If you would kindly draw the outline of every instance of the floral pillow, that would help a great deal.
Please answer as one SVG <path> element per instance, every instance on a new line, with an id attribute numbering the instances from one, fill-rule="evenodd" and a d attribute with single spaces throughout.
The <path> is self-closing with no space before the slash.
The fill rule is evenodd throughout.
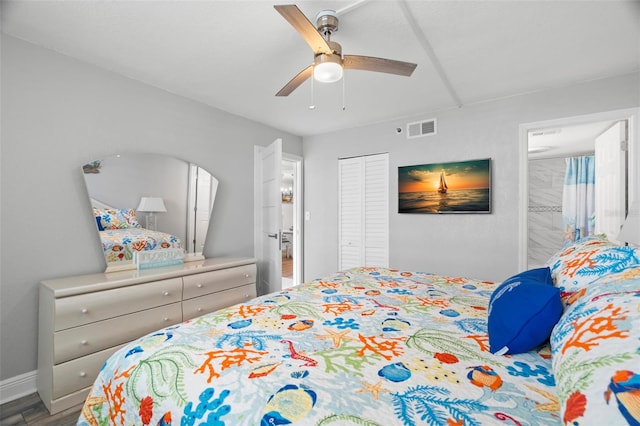
<path id="1" fill-rule="evenodd" d="M 610 274 L 619 272 L 631 266 L 640 265 L 640 250 L 627 246 L 620 246 L 601 237 L 587 237 L 565 248 L 552 257 L 547 264 L 551 271 L 551 275 L 555 286 L 560 288 L 563 302 L 568 306 L 577 297 L 585 291 L 586 287 L 599 278 Z"/>
<path id="2" fill-rule="evenodd" d="M 101 209 L 93 208 L 94 216 L 99 218 L 99 223 L 104 230 L 115 229 L 138 228 L 142 228 L 138 221 L 135 211 L 132 209 Z"/>
<path id="3" fill-rule="evenodd" d="M 638 391 L 640 387 L 640 265 L 601 278 L 591 283 L 566 311 L 552 332 L 551 341 L 554 374 L 563 424 L 638 424 L 640 417 L 638 406 Z"/>

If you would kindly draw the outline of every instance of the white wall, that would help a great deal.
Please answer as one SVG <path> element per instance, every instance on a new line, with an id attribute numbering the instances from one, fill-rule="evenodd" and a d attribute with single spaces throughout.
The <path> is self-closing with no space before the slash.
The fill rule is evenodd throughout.
<path id="1" fill-rule="evenodd" d="M 639 106 L 640 74 L 636 73 L 621 77 L 601 80 L 478 104 L 436 113 L 425 112 L 421 115 L 304 139 L 305 195 L 305 210 L 310 212 L 310 220 L 305 222 L 305 280 L 335 272 L 338 264 L 337 205 L 337 167 L 339 158 L 384 152 L 390 153 L 390 265 L 396 268 L 426 271 L 445 275 L 466 276 L 498 281 L 518 272 L 519 228 L 519 124 Z M 431 215 L 397 214 L 397 166 L 485 158 L 492 158 L 492 214 Z M 396 127 L 405 128 L 406 122 L 437 118 L 437 135 L 407 140 L 405 133 L 397 134 Z"/>
<path id="2" fill-rule="evenodd" d="M 197 164 L 213 173 L 219 181 L 210 234 L 205 249 L 205 256 L 253 256 L 253 145 L 268 145 L 277 138 L 282 138 L 284 151 L 298 155 L 302 153 L 301 138 L 160 90 L 13 38 L 3 35 L 1 42 L 2 116 L 0 242 L 0 381 L 36 370 L 37 348 L 38 284 L 40 280 L 104 271 L 105 264 L 94 222 L 87 210 L 87 194 L 80 167 L 87 162 L 119 153 L 150 152 L 174 156 Z"/>

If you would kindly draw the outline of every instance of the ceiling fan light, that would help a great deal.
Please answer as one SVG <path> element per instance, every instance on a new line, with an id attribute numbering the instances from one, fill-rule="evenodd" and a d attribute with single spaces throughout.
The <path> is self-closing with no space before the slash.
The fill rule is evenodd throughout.
<path id="1" fill-rule="evenodd" d="M 327 83 L 331 83 L 339 81 L 343 75 L 343 71 L 342 67 L 338 64 L 331 62 L 324 62 L 314 67 L 314 77 L 317 81 Z"/>
<path id="2" fill-rule="evenodd" d="M 343 69 L 340 63 L 340 57 L 336 55 L 319 55 L 316 59 L 313 74 L 315 80 L 320 82 L 331 83 L 339 81 L 343 76 Z"/>

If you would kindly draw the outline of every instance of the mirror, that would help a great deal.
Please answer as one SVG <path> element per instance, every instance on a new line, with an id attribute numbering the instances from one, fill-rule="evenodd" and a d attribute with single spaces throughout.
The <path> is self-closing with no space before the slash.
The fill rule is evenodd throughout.
<path id="1" fill-rule="evenodd" d="M 218 184 L 217 179 L 204 169 L 195 164 L 167 156 L 155 154 L 122 154 L 90 162 L 82 166 L 83 174 L 107 266 L 106 272 L 119 270 L 171 265 L 204 258 L 202 254 Z"/>

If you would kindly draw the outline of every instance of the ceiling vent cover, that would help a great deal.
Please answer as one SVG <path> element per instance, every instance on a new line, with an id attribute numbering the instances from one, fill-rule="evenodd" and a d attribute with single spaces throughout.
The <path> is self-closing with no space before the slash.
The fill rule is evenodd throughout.
<path id="1" fill-rule="evenodd" d="M 430 119 L 421 121 L 409 123 L 407 125 L 407 139 L 411 139 L 419 137 L 427 136 L 436 134 L 436 119 Z"/>

